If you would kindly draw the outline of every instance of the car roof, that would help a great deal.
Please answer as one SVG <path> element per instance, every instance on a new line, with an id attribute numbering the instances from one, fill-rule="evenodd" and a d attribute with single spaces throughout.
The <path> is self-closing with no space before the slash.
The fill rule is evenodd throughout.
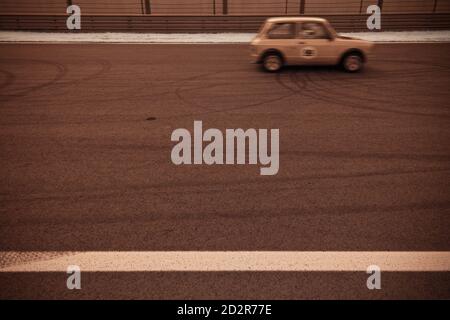
<path id="1" fill-rule="evenodd" d="M 326 22 L 327 20 L 322 18 L 314 17 L 273 17 L 268 19 L 267 18 L 267 22 L 273 23 L 292 22 Z"/>

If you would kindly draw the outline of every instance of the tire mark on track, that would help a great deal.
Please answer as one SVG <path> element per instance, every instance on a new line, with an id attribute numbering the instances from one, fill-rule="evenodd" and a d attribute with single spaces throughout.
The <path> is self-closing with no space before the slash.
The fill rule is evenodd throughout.
<path id="1" fill-rule="evenodd" d="M 97 79 L 97 78 L 106 73 L 111 69 L 111 64 L 107 60 L 101 59 L 97 59 L 81 62 L 85 65 L 93 61 L 96 65 L 100 65 L 100 69 L 92 74 L 83 77 L 78 79 L 68 80 L 64 80 L 69 73 L 70 70 L 66 64 L 55 63 L 43 60 L 33 60 L 21 59 L 20 61 L 26 64 L 30 62 L 37 64 L 46 64 L 54 66 L 60 71 L 55 77 L 55 78 L 48 82 L 40 85 L 15 89 L 16 93 L 4 95 L 11 98 L 7 100 L 14 98 L 22 98 L 35 91 L 46 88 L 52 88 L 52 89 L 68 87 L 75 84 L 86 82 Z M 39 101 L 38 98 L 46 98 L 46 95 L 53 94 L 53 92 L 45 91 L 32 97 L 33 106 L 40 102 L 48 104 L 48 100 Z"/>
<path id="2" fill-rule="evenodd" d="M 158 118 L 162 120 L 172 119 L 176 119 L 186 117 L 205 115 L 220 113 L 226 113 L 232 111 L 237 111 L 246 109 L 260 106 L 265 104 L 283 100 L 293 95 L 294 94 L 283 95 L 279 95 L 273 98 L 266 99 L 261 101 L 234 107 L 222 109 L 208 110 L 211 108 L 194 102 L 181 96 L 181 94 L 183 91 L 182 89 L 178 90 L 178 95 L 180 95 L 180 99 L 184 102 L 196 107 L 206 109 L 208 111 L 200 112 L 194 112 L 165 117 Z M 226 85 L 226 84 L 206 84 L 195 89 L 200 89 L 211 88 L 219 86 Z M 218 75 L 223 73 L 232 72 L 242 72 L 242 70 L 227 70 L 213 73 L 211 74 Z"/>
<path id="3" fill-rule="evenodd" d="M 0 94 L 0 96 L 4 101 L 8 101 L 15 98 L 20 97 L 26 96 L 28 94 L 53 85 L 56 82 L 61 79 L 65 76 L 67 72 L 67 68 L 62 64 L 45 60 L 23 59 L 0 59 L 0 64 L 3 61 L 7 61 L 10 63 L 13 61 L 25 61 L 29 63 L 36 64 L 42 64 L 54 67 L 57 71 L 52 79 L 41 84 L 27 87 L 18 89 L 17 88 L 15 93 L 7 94 Z"/>
<path id="4" fill-rule="evenodd" d="M 224 218 L 251 219 L 268 217 L 273 218 L 274 213 L 273 208 L 262 208 L 258 210 L 250 209 L 242 209 L 237 213 L 232 213 L 226 208 L 219 207 L 208 211 L 207 213 L 195 211 L 190 212 L 190 214 L 183 213 L 163 214 L 158 211 L 138 212 L 132 214 L 103 217 L 99 220 L 95 215 L 81 216 L 72 215 L 58 219 L 45 219 L 29 218 L 25 221 L 20 221 L 21 227 L 30 226 L 41 226 L 51 224 L 51 226 L 74 224 L 78 223 L 84 225 L 87 223 L 92 224 L 100 224 L 124 222 L 129 223 L 131 217 L 131 223 L 139 224 L 157 221 L 177 219 L 177 221 L 204 220 L 206 217 L 211 218 Z M 444 215 L 442 211 L 450 209 L 450 202 L 445 200 L 440 201 L 421 201 L 396 204 L 385 204 L 347 205 L 311 206 L 307 207 L 287 206 L 277 209 L 277 218 L 284 217 L 299 217 L 310 216 L 317 217 L 323 215 L 332 216 L 348 214 L 362 214 L 366 215 L 377 212 L 387 213 L 403 211 L 422 210 L 439 210 Z M 17 225 L 18 221 L 10 222 L 5 220 L 0 228 L 11 228 L 9 224 Z M 71 246 L 78 242 L 70 241 Z M 5 243 L 2 247 L 2 251 L 5 251 Z M 70 246 L 70 251 L 75 250 Z M 255 191 L 259 193 L 262 191 Z"/>
<path id="5" fill-rule="evenodd" d="M 450 114 L 440 113 L 423 113 L 417 112 L 396 110 L 388 109 L 377 107 L 363 106 L 362 104 L 353 102 L 352 101 L 344 100 L 340 97 L 336 95 L 332 95 L 321 93 L 316 92 L 312 90 L 311 86 L 315 87 L 317 89 L 323 91 L 327 89 L 319 86 L 315 83 L 314 78 L 313 80 L 307 72 L 305 75 L 306 80 L 311 84 L 306 90 L 318 100 L 332 104 L 338 105 L 354 109 L 368 110 L 373 111 L 387 113 L 391 113 L 400 115 L 411 116 L 431 117 L 438 118 L 450 118 Z M 299 79 L 295 76 L 296 82 Z M 362 98 L 361 98 L 363 100 L 367 100 Z"/>
<path id="6" fill-rule="evenodd" d="M 406 77 L 406 75 L 411 75 L 411 73 L 405 73 L 401 74 L 401 79 L 394 81 L 390 77 L 388 83 L 376 81 L 376 82 L 367 82 L 365 77 L 364 79 L 344 78 L 339 79 L 333 78 L 324 78 L 323 73 L 316 73 L 317 77 L 321 80 L 329 83 L 330 84 L 334 84 L 334 86 L 328 86 L 325 88 L 320 88 L 323 90 L 330 90 L 329 93 L 338 98 L 342 98 L 342 93 L 333 94 L 332 90 L 336 89 L 341 91 L 343 81 L 351 85 L 351 89 L 357 86 L 363 86 L 369 89 L 379 88 L 381 86 L 389 86 L 397 82 L 403 82 L 408 79 L 413 80 L 417 80 L 416 76 L 410 77 Z M 352 99 L 356 99 L 364 101 L 371 101 L 377 103 L 391 103 L 393 98 L 397 98 L 400 100 L 403 100 L 405 96 L 411 98 L 411 93 L 407 95 L 399 95 L 398 93 L 393 97 L 392 96 L 384 100 L 382 97 L 375 98 L 365 97 L 360 97 L 356 95 L 351 92 L 346 92 L 345 97 L 351 96 Z M 322 87 L 324 86 L 319 86 L 317 81 L 314 81 L 314 84 L 318 87 Z M 433 106 L 438 108 L 442 108 L 442 106 Z M 432 72 L 429 69 L 427 72 L 428 73 Z"/>
<path id="7" fill-rule="evenodd" d="M 4 82 L 0 84 L 0 89 L 1 89 L 5 88 L 13 83 L 15 83 L 14 82 L 16 78 L 14 74 L 8 71 L 4 70 L 0 70 L 0 73 L 3 73 L 5 76 L 5 80 Z"/>
<path id="8" fill-rule="evenodd" d="M 361 109 L 383 112 L 395 113 L 407 115 L 438 117 L 450 118 L 450 115 L 446 114 L 426 113 L 421 113 L 395 110 L 373 107 L 365 107 L 342 99 L 342 93 L 336 95 L 331 92 L 334 88 L 341 85 L 335 81 L 358 81 L 356 85 L 365 84 L 360 79 L 344 78 L 328 77 L 324 78 L 323 73 L 317 72 L 315 69 L 314 75 L 320 77 L 320 80 L 330 83 L 333 83 L 337 86 L 331 87 L 326 87 L 319 85 L 317 80 L 311 77 L 311 71 L 305 69 L 301 74 L 303 76 L 299 76 L 299 72 L 294 72 L 298 70 L 288 69 L 283 72 L 288 73 L 290 81 L 297 87 L 295 89 L 283 82 L 281 76 L 283 73 L 279 73 L 277 77 L 277 81 L 280 85 L 294 93 L 314 99 L 329 103 L 342 105 L 354 108 Z M 384 100 L 382 101 L 375 99 L 352 96 L 352 98 L 362 100 L 364 102 L 372 100 L 372 102 L 381 103 L 387 103 L 393 100 Z M 385 77 L 371 77 L 371 79 L 382 79 Z M 438 66 L 447 71 L 447 67 Z M 323 91 L 329 92 L 329 95 L 323 93 Z M 309 84 L 312 86 L 305 85 L 305 83 Z M 406 75 L 403 72 L 401 76 Z M 398 81 L 404 81 L 404 78 Z M 369 83 L 367 86 L 370 87 Z M 415 63 L 420 65 L 420 63 Z M 314 90 L 315 88 L 319 90 Z"/>
<path id="9" fill-rule="evenodd" d="M 63 194 L 48 196 L 44 194 L 31 194 L 26 197 L 9 196 L 7 193 L 2 196 L 3 203 L 21 201 L 65 201 L 70 199 L 75 200 L 83 199 L 84 200 L 106 199 L 115 198 L 131 194 L 137 195 L 141 192 L 147 194 L 167 194 L 166 188 L 187 188 L 182 190 L 171 190 L 170 193 L 179 194 L 200 193 L 205 194 L 210 193 L 214 194 L 226 187 L 228 191 L 238 192 L 242 191 L 242 186 L 249 186 L 254 185 L 260 193 L 261 191 L 260 186 L 264 185 L 268 186 L 278 184 L 288 184 L 288 187 L 277 186 L 277 190 L 295 190 L 305 186 L 293 186 L 292 183 L 301 183 L 307 181 L 323 180 L 346 179 L 355 179 L 371 177 L 376 177 L 400 175 L 410 175 L 423 174 L 446 173 L 450 172 L 450 167 L 444 167 L 440 168 L 424 168 L 413 170 L 391 169 L 372 171 L 368 172 L 338 173 L 312 174 L 308 174 L 296 177 L 279 177 L 269 180 L 252 179 L 230 180 L 221 182 L 217 181 L 205 182 L 207 181 L 191 182 L 169 182 L 153 184 L 130 185 L 125 188 L 97 189 L 99 188 L 84 189 L 77 191 L 71 191 L 67 194 Z M 212 187 L 218 189 L 209 189 Z"/>

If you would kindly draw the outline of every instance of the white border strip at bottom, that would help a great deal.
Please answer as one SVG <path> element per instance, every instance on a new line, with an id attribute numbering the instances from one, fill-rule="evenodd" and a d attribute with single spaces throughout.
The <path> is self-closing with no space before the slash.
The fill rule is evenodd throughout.
<path id="1" fill-rule="evenodd" d="M 78 252 L 54 252 L 56 256 L 51 257 L 51 252 L 17 252 L 9 251 L 0 253 L 0 262 L 5 262 L 7 258 L 13 257 L 13 263 L 0 268 L 0 272 L 66 272 L 69 265 L 78 265 L 82 271 L 91 272 L 156 272 L 191 271 L 195 272 L 230 271 L 366 271 L 369 266 L 376 265 L 383 271 L 404 272 L 450 272 L 450 251 L 430 252 L 421 252 L 407 251 L 403 252 L 385 251 L 260 251 L 100 251 Z"/>

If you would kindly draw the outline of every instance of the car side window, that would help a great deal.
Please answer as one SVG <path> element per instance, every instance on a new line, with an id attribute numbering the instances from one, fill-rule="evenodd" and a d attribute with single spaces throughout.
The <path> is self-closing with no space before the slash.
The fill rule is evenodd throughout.
<path id="1" fill-rule="evenodd" d="M 329 35 L 326 29 L 323 25 L 323 24 L 316 22 L 305 22 L 304 24 L 303 22 L 299 31 L 299 38 L 306 39 L 329 39 Z"/>
<path id="2" fill-rule="evenodd" d="M 277 23 L 272 26 L 268 32 L 268 38 L 273 39 L 290 39 L 294 38 L 295 30 L 295 24 L 293 23 Z"/>

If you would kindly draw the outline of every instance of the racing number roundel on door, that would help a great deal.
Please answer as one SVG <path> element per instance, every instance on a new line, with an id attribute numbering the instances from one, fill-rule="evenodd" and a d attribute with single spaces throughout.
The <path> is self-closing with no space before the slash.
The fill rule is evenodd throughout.
<path id="1" fill-rule="evenodd" d="M 308 46 L 306 47 L 304 47 L 301 52 L 301 56 L 305 58 L 313 58 L 317 56 L 317 51 L 314 47 Z"/>

